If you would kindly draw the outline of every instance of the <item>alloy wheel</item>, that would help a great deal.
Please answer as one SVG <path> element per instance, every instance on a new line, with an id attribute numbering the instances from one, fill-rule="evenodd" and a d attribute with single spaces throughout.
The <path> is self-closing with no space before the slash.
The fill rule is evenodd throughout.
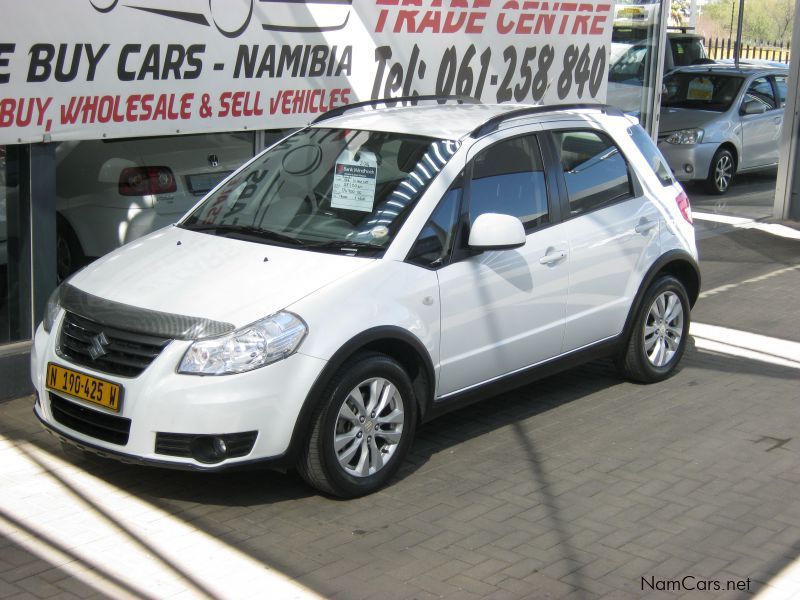
<path id="1" fill-rule="evenodd" d="M 663 367 L 670 362 L 679 348 L 683 334 L 684 319 L 683 308 L 681 301 L 677 294 L 672 291 L 665 291 L 656 297 L 650 308 L 644 323 L 644 349 L 650 363 L 657 367 Z"/>
<path id="2" fill-rule="evenodd" d="M 730 184 L 732 178 L 733 166 L 732 160 L 729 154 L 722 154 L 715 163 L 714 172 L 714 181 L 717 188 L 720 192 L 726 191 Z"/>
<path id="3" fill-rule="evenodd" d="M 390 381 L 384 378 L 372 378 L 364 381 L 351 390 L 340 408 L 335 422 L 334 441 L 334 450 L 340 466 L 349 474 L 356 477 L 365 477 L 375 474 L 385 466 L 397 449 L 402 437 L 405 418 L 402 398 L 396 386 Z"/>

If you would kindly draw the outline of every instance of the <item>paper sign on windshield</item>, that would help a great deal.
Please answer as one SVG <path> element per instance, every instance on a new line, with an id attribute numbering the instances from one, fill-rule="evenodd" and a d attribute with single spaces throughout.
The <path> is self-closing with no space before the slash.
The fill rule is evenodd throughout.
<path id="1" fill-rule="evenodd" d="M 361 152 L 358 161 L 346 158 L 343 154 L 335 165 L 331 204 L 332 208 L 337 208 L 367 212 L 373 212 L 376 185 L 377 161 L 372 154 Z"/>
<path id="2" fill-rule="evenodd" d="M 697 100 L 710 101 L 713 95 L 714 89 L 713 83 L 707 78 L 703 77 L 693 79 L 689 84 L 687 94 L 687 100 Z"/>

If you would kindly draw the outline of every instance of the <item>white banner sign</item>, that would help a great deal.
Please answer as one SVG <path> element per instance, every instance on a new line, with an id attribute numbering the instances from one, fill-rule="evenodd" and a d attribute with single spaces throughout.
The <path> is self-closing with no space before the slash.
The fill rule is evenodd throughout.
<path id="1" fill-rule="evenodd" d="M 0 0 L 0 144 L 292 127 L 301 126 L 328 109 L 359 100 L 431 94 L 472 96 L 486 103 L 530 103 L 604 102 L 614 4 L 605 0 L 570 1 L 530 0 L 123 0 Z"/>

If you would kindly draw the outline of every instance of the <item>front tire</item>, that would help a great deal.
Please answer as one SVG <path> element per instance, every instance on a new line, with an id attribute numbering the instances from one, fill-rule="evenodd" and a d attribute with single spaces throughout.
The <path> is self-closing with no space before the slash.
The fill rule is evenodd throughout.
<path id="1" fill-rule="evenodd" d="M 402 463 L 413 438 L 417 415 L 416 401 L 409 376 L 399 363 L 384 354 L 360 354 L 344 365 L 328 386 L 312 419 L 312 429 L 298 463 L 298 471 L 310 485 L 323 492 L 336 496 L 347 498 L 362 496 L 378 490 L 392 477 Z"/>
<path id="2" fill-rule="evenodd" d="M 722 195 L 728 191 L 734 175 L 735 167 L 735 160 L 733 155 L 728 149 L 720 148 L 715 154 L 712 160 L 708 175 L 705 183 L 706 191 L 711 194 L 718 195 Z"/>
<path id="3" fill-rule="evenodd" d="M 623 355 L 618 362 L 621 371 L 629 379 L 643 383 L 650 383 L 660 381 L 670 376 L 678 365 L 685 350 L 690 324 L 690 305 L 684 285 L 676 278 L 668 274 L 659 278 L 651 285 L 642 301 Z"/>

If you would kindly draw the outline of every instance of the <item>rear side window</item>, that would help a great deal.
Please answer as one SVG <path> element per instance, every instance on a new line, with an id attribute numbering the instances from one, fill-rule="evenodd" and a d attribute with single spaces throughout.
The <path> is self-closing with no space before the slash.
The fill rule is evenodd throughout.
<path id="1" fill-rule="evenodd" d="M 779 108 L 785 108 L 787 89 L 787 77 L 783 75 L 776 75 L 774 78 L 778 94 Z"/>
<path id="2" fill-rule="evenodd" d="M 663 186 L 669 186 L 674 183 L 674 179 L 671 170 L 668 166 L 667 162 L 653 141 L 641 126 L 637 125 L 628 129 L 628 132 L 654 172 Z"/>
<path id="3" fill-rule="evenodd" d="M 540 149 L 535 136 L 529 135 L 498 142 L 478 155 L 473 164 L 469 206 L 470 223 L 473 223 L 478 216 L 485 213 L 500 213 L 518 217 L 527 230 L 548 222 L 547 192 Z"/>
<path id="4" fill-rule="evenodd" d="M 634 196 L 629 167 L 620 150 L 604 133 L 593 131 L 579 130 L 553 132 L 554 141 L 559 154 L 568 193 L 571 215 L 576 216 Z"/>

